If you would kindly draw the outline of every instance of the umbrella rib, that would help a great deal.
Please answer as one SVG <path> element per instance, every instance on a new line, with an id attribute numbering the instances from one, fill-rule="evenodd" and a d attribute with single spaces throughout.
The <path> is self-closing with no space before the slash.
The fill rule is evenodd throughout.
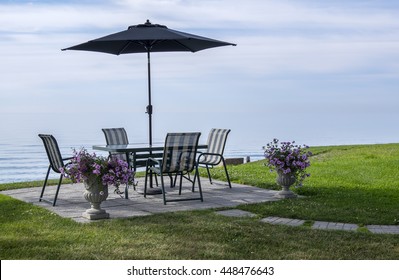
<path id="1" fill-rule="evenodd" d="M 119 55 L 123 53 L 131 44 L 135 44 L 139 45 L 143 47 L 147 50 L 151 50 L 153 47 L 153 46 L 168 40 L 162 40 L 144 41 L 135 41 L 129 40 L 117 53 L 117 55 Z M 175 43 L 181 46 L 187 50 L 193 52 L 195 52 L 195 50 L 182 43 L 177 40 L 173 40 Z"/>
<path id="2" fill-rule="evenodd" d="M 176 43 L 183 47 L 192 52 L 194 52 L 196 51 L 192 49 L 187 46 L 176 40 L 174 40 Z M 190 38 L 189 39 L 190 41 Z"/>
<path id="3" fill-rule="evenodd" d="M 127 49 L 130 45 L 132 43 L 134 43 L 132 41 L 128 41 L 123 47 L 117 54 L 118 55 L 122 54 L 126 48 Z"/>
<path id="4" fill-rule="evenodd" d="M 151 51 L 152 47 L 158 43 L 165 41 L 166 40 L 162 40 L 144 41 L 137 41 L 129 40 L 117 54 L 118 55 L 122 54 L 131 44 L 134 44 L 142 46 L 146 51 Z"/>
<path id="5" fill-rule="evenodd" d="M 149 43 L 148 41 L 146 42 L 144 47 L 148 50 L 148 48 L 151 52 L 151 49 L 156 45 L 165 42 L 169 41 L 167 40 L 153 40 L 153 41 Z M 196 51 L 192 49 L 182 43 L 177 40 L 170 40 L 181 46 L 189 51 L 194 52 Z M 144 45 L 141 41 L 140 43 Z"/>

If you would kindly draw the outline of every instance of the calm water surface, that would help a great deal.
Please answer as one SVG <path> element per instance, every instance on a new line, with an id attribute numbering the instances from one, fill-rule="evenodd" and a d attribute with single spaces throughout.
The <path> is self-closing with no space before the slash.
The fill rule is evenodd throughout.
<path id="1" fill-rule="evenodd" d="M 199 114 L 184 122 L 179 115 L 159 113 L 154 116 L 154 143 L 163 143 L 166 132 L 197 131 L 202 132 L 200 143 L 206 143 L 208 131 L 212 128 L 232 128 L 228 139 L 225 152 L 225 157 L 250 157 L 252 161 L 263 159 L 262 147 L 275 137 L 283 141 L 290 141 L 295 140 L 299 144 L 314 146 L 354 144 L 399 143 L 399 130 L 393 130 L 399 120 L 399 114 L 381 114 L 347 115 L 343 114 L 331 115 L 320 115 L 316 118 L 312 115 L 293 116 L 298 122 L 280 123 L 263 114 L 222 114 L 209 121 L 203 121 L 203 115 Z M 41 140 L 38 136 L 39 133 L 53 134 L 57 139 L 62 155 L 66 157 L 72 155 L 72 148 L 78 148 L 84 147 L 90 151 L 93 145 L 105 144 L 105 139 L 101 129 L 107 127 L 126 127 L 130 142 L 139 143 L 147 143 L 147 116 L 141 112 L 133 114 L 134 118 L 129 114 L 123 115 L 122 113 L 112 114 L 106 113 L 74 114 L 63 113 L 45 114 L 36 113 L 16 114 L 0 113 L 0 183 L 40 180 L 44 179 L 48 166 L 48 160 Z M 58 178 L 57 174 L 52 173 L 51 178 Z M 106 152 L 96 152 L 106 156 Z"/>
<path id="2" fill-rule="evenodd" d="M 15 142 L 12 144 L 0 144 L 0 183 L 17 182 L 24 181 L 43 180 L 45 176 L 48 166 L 48 160 L 45 151 L 44 146 L 40 143 L 31 144 L 26 142 Z M 90 151 L 93 151 L 91 148 L 93 144 L 105 144 L 105 139 L 94 139 L 85 143 L 79 141 L 73 142 L 61 143 L 62 137 L 57 136 L 63 158 L 72 155 L 72 147 L 84 147 Z M 244 150 L 238 150 L 228 146 L 225 153 L 225 157 L 243 157 L 250 156 L 252 160 L 258 160 L 262 158 L 262 152 L 259 148 L 259 151 L 246 149 Z M 108 154 L 100 151 L 99 151 L 95 151 L 98 154 L 106 156 Z M 52 172 L 51 178 L 58 178 L 58 176 Z"/>

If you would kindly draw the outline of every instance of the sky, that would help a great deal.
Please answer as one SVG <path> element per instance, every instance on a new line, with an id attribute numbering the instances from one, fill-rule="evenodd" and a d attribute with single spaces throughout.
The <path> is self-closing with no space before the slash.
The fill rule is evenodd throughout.
<path id="1" fill-rule="evenodd" d="M 124 126 L 132 137 L 140 141 L 147 138 L 147 63 L 145 53 L 116 56 L 102 53 L 60 50 L 86 41 L 124 30 L 131 25 L 143 23 L 148 19 L 153 23 L 165 25 L 173 29 L 230 42 L 238 45 L 210 49 L 194 53 L 158 53 L 151 55 L 154 134 L 155 140 L 162 141 L 167 131 L 201 131 L 205 136 L 211 127 L 231 128 L 232 144 L 263 146 L 274 138 L 297 141 L 312 145 L 399 142 L 398 120 L 399 84 L 399 1 L 355 0 L 334 0 L 328 1 L 294 0 L 166 0 L 54 1 L 50 0 L 22 1 L 0 1 L 0 107 L 2 136 L 30 134 L 37 138 L 37 132 L 61 133 L 64 129 L 82 138 L 97 134 L 100 128 Z"/>

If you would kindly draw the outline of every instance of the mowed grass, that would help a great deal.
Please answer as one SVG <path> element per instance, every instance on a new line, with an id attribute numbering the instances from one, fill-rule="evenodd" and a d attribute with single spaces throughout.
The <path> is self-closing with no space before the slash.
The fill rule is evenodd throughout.
<path id="1" fill-rule="evenodd" d="M 311 159 L 311 166 L 309 170 L 311 176 L 304 181 L 303 187 L 291 189 L 304 198 L 285 200 L 279 202 L 240 206 L 239 208 L 257 213 L 263 216 L 272 215 L 309 220 L 331 221 L 360 224 L 377 224 L 392 225 L 399 224 L 399 144 L 387 144 L 383 145 L 340 146 L 332 147 L 318 147 L 311 149 L 314 155 Z M 232 180 L 245 184 L 276 190 L 280 189 L 276 182 L 276 173 L 269 172 L 264 161 L 259 161 L 239 166 L 233 166 L 229 169 Z M 221 169 L 215 174 L 219 179 L 224 177 Z"/>
<path id="2" fill-rule="evenodd" d="M 298 218 L 309 221 L 307 225 L 317 220 L 353 223 L 360 225 L 375 224 L 398 225 L 399 211 L 399 144 L 382 145 L 319 147 L 313 148 L 312 166 L 309 170 L 312 175 L 304 183 L 304 187 L 293 190 L 304 197 L 276 202 L 238 206 L 238 208 L 256 213 L 256 218 L 234 218 L 217 215 L 213 210 L 169 213 L 136 218 L 108 220 L 85 224 L 80 224 L 68 219 L 60 217 L 44 209 L 16 200 L 0 194 L 0 259 L 7 259 L 399 259 L 399 236 L 373 234 L 363 230 L 356 232 L 313 230 L 308 226 L 294 227 L 271 225 L 260 222 L 260 218 L 271 216 Z M 228 166 L 232 181 L 272 189 L 279 189 L 275 182 L 276 174 L 269 172 L 263 161 L 237 166 Z M 0 185 L 0 189 L 28 187 L 31 183 L 23 185 L 19 184 Z M 224 178 L 223 170 L 217 169 L 212 170 L 214 177 Z"/>

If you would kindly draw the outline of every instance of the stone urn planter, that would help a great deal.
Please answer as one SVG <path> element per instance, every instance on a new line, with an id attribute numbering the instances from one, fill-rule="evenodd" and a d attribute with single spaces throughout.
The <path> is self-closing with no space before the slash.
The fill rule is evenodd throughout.
<path id="1" fill-rule="evenodd" d="M 276 196 L 276 197 L 283 198 L 294 198 L 298 196 L 293 192 L 290 189 L 290 188 L 296 181 L 296 177 L 290 173 L 286 174 L 280 171 L 278 171 L 277 184 L 279 184 L 282 188 L 282 190 L 277 193 Z"/>
<path id="2" fill-rule="evenodd" d="M 104 219 L 109 218 L 109 214 L 103 209 L 101 209 L 101 203 L 107 199 L 108 195 L 108 186 L 103 186 L 100 180 L 100 182 L 96 179 L 92 180 L 85 180 L 84 183 L 85 188 L 84 197 L 91 204 L 91 208 L 86 210 L 82 215 L 85 218 L 92 220 Z"/>
<path id="3" fill-rule="evenodd" d="M 115 192 L 118 193 L 120 185 L 130 184 L 134 184 L 134 172 L 129 166 L 128 162 L 115 157 L 108 157 L 98 156 L 94 153 L 90 153 L 85 149 L 83 148 L 78 151 L 74 149 L 70 163 L 60 168 L 61 174 L 70 179 L 74 183 L 79 183 L 83 182 L 86 190 L 84 194 L 85 199 L 90 202 L 91 208 L 86 211 L 82 214 L 83 217 L 91 220 L 95 220 L 109 218 L 109 214 L 105 210 L 101 209 L 101 203 L 107 199 L 108 195 L 108 186 L 115 186 Z"/>

